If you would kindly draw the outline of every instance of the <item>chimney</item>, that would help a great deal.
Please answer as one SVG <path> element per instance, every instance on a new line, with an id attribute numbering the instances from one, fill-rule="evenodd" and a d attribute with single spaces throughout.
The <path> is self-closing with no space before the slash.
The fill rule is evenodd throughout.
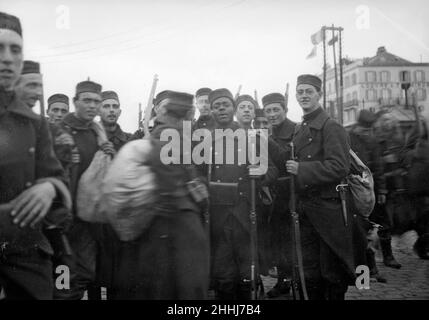
<path id="1" fill-rule="evenodd" d="M 377 49 L 377 54 L 376 54 L 377 56 L 383 53 L 387 52 L 387 51 L 384 46 L 382 46 Z"/>

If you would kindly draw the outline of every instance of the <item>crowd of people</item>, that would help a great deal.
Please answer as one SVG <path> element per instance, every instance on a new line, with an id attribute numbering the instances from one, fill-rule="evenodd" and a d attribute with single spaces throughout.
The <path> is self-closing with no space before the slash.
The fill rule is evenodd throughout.
<path id="1" fill-rule="evenodd" d="M 389 136 L 377 135 L 377 124 L 384 118 L 365 109 L 360 112 L 358 123 L 348 132 L 320 106 L 322 82 L 317 76 L 304 74 L 297 77 L 296 98 L 304 114 L 300 124 L 288 119 L 287 99 L 281 93 L 269 93 L 262 98 L 262 106 L 250 95 L 234 95 L 227 89 L 200 88 L 194 95 L 170 90 L 158 93 L 154 100 L 150 132 L 140 129 L 133 133 L 124 132 L 118 123 L 122 110 L 119 96 L 114 90 L 104 91 L 102 85 L 89 80 L 77 83 L 73 99 L 60 92 L 47 98 L 47 118 L 32 111 L 42 94 L 43 86 L 39 63 L 23 60 L 23 35 L 18 17 L 0 12 L 0 293 L 5 299 L 82 299 L 86 291 L 88 299 L 101 299 L 101 287 L 106 288 L 106 299 L 206 299 L 211 289 L 219 300 L 248 300 L 263 288 L 261 278 L 276 273 L 278 283 L 264 295 L 271 298 L 297 291 L 299 296 L 314 300 L 343 300 L 349 285 L 355 285 L 357 265 L 368 265 L 372 277 L 381 282 L 387 281 L 377 270 L 373 247 L 368 244 L 367 234 L 377 226 L 385 265 L 394 268 L 402 267 L 392 254 L 391 239 L 392 221 L 388 204 L 401 198 L 416 210 L 419 239 L 415 246 L 417 254 L 425 260 L 429 257 L 429 226 L 426 185 L 411 196 L 398 179 L 407 164 L 410 169 L 417 154 L 426 146 L 427 134 L 419 134 L 407 141 L 406 146 Z M 114 160 L 128 144 L 148 140 L 152 147 L 149 164 L 155 178 L 159 205 L 153 207 L 153 217 L 138 238 L 124 242 L 110 224 L 85 221 L 78 216 L 76 208 L 81 179 L 99 151 Z M 242 164 L 235 155 L 233 162 L 166 164 L 160 160 L 160 150 L 166 143 L 161 137 L 164 129 L 182 129 L 184 121 L 192 121 L 192 130 L 203 129 L 208 135 L 216 129 L 250 132 L 254 128 L 268 131 L 268 167 L 264 175 L 255 171 L 249 158 Z M 369 218 L 356 213 L 352 197 L 348 193 L 345 200 L 339 189 L 351 170 L 350 147 L 373 172 L 376 205 Z M 240 152 L 236 137 L 225 136 L 223 155 Z M 69 272 L 68 285 L 58 285 L 58 266 L 67 266 Z M 100 124 L 108 140 L 100 139 Z M 199 119 L 194 119 L 195 107 L 199 112 Z M 69 112 L 72 99 L 75 112 Z M 293 232 L 297 220 L 299 233 Z M 194 193 L 200 189 L 200 197 Z M 100 123 L 94 120 L 99 115 Z"/>

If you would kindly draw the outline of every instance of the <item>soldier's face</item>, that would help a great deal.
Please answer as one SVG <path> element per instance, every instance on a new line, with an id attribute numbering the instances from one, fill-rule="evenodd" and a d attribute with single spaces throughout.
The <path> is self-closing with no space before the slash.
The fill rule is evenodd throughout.
<path id="1" fill-rule="evenodd" d="M 102 102 L 102 104 L 100 110 L 100 117 L 103 123 L 108 124 L 115 124 L 118 120 L 121 113 L 121 111 L 119 103 L 116 99 L 107 99 Z"/>
<path id="2" fill-rule="evenodd" d="M 40 98 L 42 94 L 43 86 L 42 79 L 42 75 L 34 73 L 35 74 L 27 74 L 21 75 L 15 87 L 15 91 L 20 100 L 26 103 L 29 107 L 33 108 L 35 104 Z"/>
<path id="3" fill-rule="evenodd" d="M 21 36 L 14 31 L 6 29 L 0 29 L 0 86 L 7 90 L 12 90 L 15 84 L 18 79 L 22 69 L 23 63 L 23 40 Z"/>
<path id="4" fill-rule="evenodd" d="M 76 100 L 74 100 L 75 108 L 75 113 L 76 117 L 82 120 L 87 121 L 92 121 L 95 117 L 98 114 L 101 102 L 101 98 L 100 94 L 95 93 L 91 92 L 84 92 L 79 94 Z"/>
<path id="5" fill-rule="evenodd" d="M 206 116 L 211 114 L 210 103 L 209 105 L 208 95 L 201 95 L 203 96 L 198 96 L 196 99 L 196 106 L 198 109 L 201 116 Z"/>
<path id="6" fill-rule="evenodd" d="M 257 129 L 270 129 L 270 124 L 267 118 L 265 117 L 256 117 L 254 121 L 254 128 Z"/>
<path id="7" fill-rule="evenodd" d="M 49 122 L 52 123 L 56 124 L 60 123 L 66 114 L 68 114 L 69 110 L 69 106 L 67 104 L 60 102 L 55 102 L 50 105 L 48 110 L 47 113 L 49 117 Z"/>
<path id="8" fill-rule="evenodd" d="M 255 107 L 251 102 L 247 101 L 242 101 L 237 105 L 236 114 L 237 121 L 241 124 L 248 125 L 250 125 L 253 120 L 255 117 Z"/>
<path id="9" fill-rule="evenodd" d="M 307 84 L 301 84 L 297 86 L 296 93 L 296 98 L 298 102 L 302 108 L 304 112 L 310 112 L 316 109 L 319 105 L 319 101 L 321 97 L 321 92 L 318 92 L 314 86 Z"/>
<path id="10" fill-rule="evenodd" d="M 234 107 L 232 102 L 229 98 L 223 97 L 214 100 L 211 108 L 212 114 L 216 122 L 221 125 L 227 125 L 233 121 L 234 111 Z"/>
<path id="11" fill-rule="evenodd" d="M 265 106 L 264 109 L 265 114 L 268 120 L 272 126 L 277 126 L 283 122 L 286 118 L 286 111 L 280 103 L 272 103 Z"/>

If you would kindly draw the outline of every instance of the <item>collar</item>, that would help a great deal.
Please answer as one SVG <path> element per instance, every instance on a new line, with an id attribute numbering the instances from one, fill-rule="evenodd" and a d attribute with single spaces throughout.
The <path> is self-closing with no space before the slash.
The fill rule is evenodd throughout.
<path id="1" fill-rule="evenodd" d="M 307 122 L 309 126 L 315 129 L 320 130 L 328 119 L 330 118 L 328 114 L 319 106 L 319 108 L 318 108 L 309 114 L 303 116 L 303 123 Z"/>
<path id="2" fill-rule="evenodd" d="M 278 138 L 282 138 L 286 139 L 290 138 L 293 134 L 295 126 L 295 123 L 289 119 L 287 117 L 280 125 L 275 127 L 273 125 L 273 137 Z"/>
<path id="3" fill-rule="evenodd" d="M 216 129 L 232 129 L 234 131 L 241 128 L 241 126 L 237 123 L 239 122 L 233 121 L 228 125 L 228 126 L 224 128 L 219 126 L 216 122 L 215 130 Z"/>
<path id="4" fill-rule="evenodd" d="M 63 120 L 63 123 L 69 126 L 74 129 L 79 130 L 87 130 L 92 128 L 93 121 L 90 122 L 90 124 L 87 124 L 81 120 L 76 117 L 74 112 L 66 115 Z"/>
<path id="5" fill-rule="evenodd" d="M 122 141 L 127 141 L 128 139 L 126 134 L 121 128 L 119 124 L 116 124 L 116 128 L 115 131 L 111 132 L 106 131 L 107 135 L 110 137 L 115 137 Z"/>
<path id="6" fill-rule="evenodd" d="M 10 91 L 0 90 L 0 114 L 7 111 L 11 113 L 19 115 L 31 119 L 38 120 L 42 117 L 35 113 L 23 102 L 17 99 L 16 95 L 15 95 L 14 91 Z"/>
<path id="7" fill-rule="evenodd" d="M 197 121 L 200 122 L 208 122 L 213 120 L 213 117 L 210 115 L 203 115 L 205 116 L 200 116 Z"/>

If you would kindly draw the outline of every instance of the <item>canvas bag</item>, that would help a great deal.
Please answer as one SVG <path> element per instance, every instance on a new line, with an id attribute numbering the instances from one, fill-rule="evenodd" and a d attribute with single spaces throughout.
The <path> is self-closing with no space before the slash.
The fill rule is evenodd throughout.
<path id="1" fill-rule="evenodd" d="M 97 208 L 101 196 L 100 191 L 104 177 L 111 162 L 111 155 L 105 154 L 102 150 L 98 150 L 95 154 L 91 163 L 79 179 L 76 196 L 76 212 L 78 217 L 84 221 L 96 223 L 103 223 L 107 222 L 104 215 L 100 214 L 100 212 Z M 93 127 L 97 134 L 97 141 L 99 146 L 108 141 L 107 136 L 104 129 L 100 123 L 93 122 Z"/>

